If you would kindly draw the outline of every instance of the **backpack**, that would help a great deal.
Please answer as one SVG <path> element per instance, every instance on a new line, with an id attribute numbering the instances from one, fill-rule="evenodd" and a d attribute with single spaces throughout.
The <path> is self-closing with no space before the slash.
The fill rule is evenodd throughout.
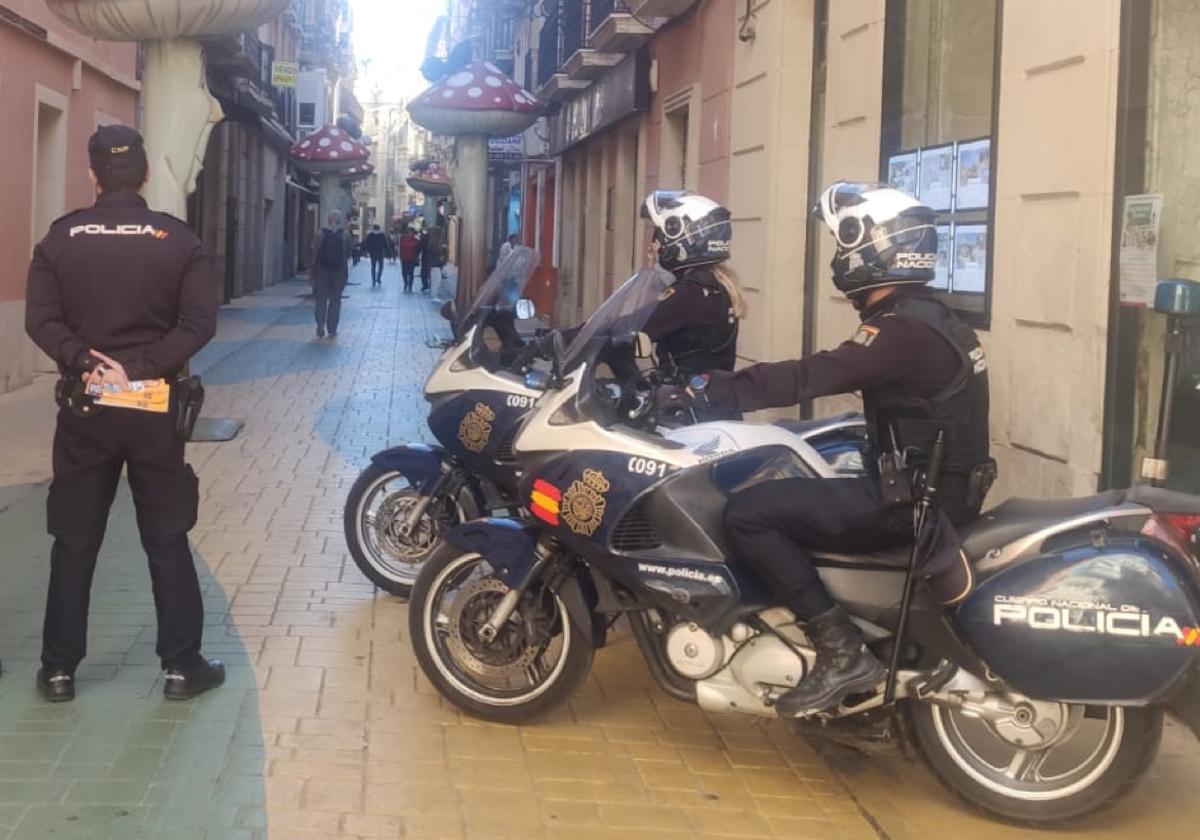
<path id="1" fill-rule="evenodd" d="M 334 271 L 344 270 L 346 261 L 345 239 L 340 230 L 324 230 L 322 236 L 317 257 L 317 263 L 323 269 Z"/>

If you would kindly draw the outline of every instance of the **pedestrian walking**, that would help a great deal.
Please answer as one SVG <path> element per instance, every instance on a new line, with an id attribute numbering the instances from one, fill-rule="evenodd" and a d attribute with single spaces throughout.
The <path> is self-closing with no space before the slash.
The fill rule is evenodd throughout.
<path id="1" fill-rule="evenodd" d="M 499 248 L 497 263 L 502 262 L 519 244 L 520 238 L 517 232 L 509 235 L 505 241 Z"/>
<path id="2" fill-rule="evenodd" d="M 405 293 L 412 291 L 416 266 L 422 255 L 422 240 L 410 226 L 400 238 L 398 249 L 400 256 L 404 288 Z"/>
<path id="3" fill-rule="evenodd" d="M 314 240 L 310 264 L 310 283 L 314 289 L 315 303 L 316 333 L 318 338 L 324 338 L 327 332 L 331 338 L 337 335 L 340 316 L 342 294 L 348 279 L 348 268 L 347 263 L 351 246 L 349 236 L 342 226 L 342 216 L 337 210 L 328 215 L 327 224 Z"/>
<path id="4" fill-rule="evenodd" d="M 445 244 L 444 229 L 436 225 L 429 228 L 422 233 L 421 268 L 422 292 L 428 292 L 431 287 L 432 272 L 434 268 L 440 269 L 445 263 Z"/>
<path id="5" fill-rule="evenodd" d="M 388 241 L 380 226 L 375 224 L 362 243 L 362 250 L 370 257 L 371 267 L 372 286 L 380 286 L 383 273 L 384 262 L 388 249 Z"/>
<path id="6" fill-rule="evenodd" d="M 113 124 L 99 128 L 88 141 L 90 173 L 97 197 L 94 205 L 59 218 L 35 249 L 28 276 L 25 331 L 59 367 L 58 412 L 53 448 L 53 477 L 47 504 L 47 529 L 54 538 L 37 686 L 46 699 L 55 703 L 75 698 L 75 669 L 85 657 L 91 580 L 122 470 L 126 468 L 142 544 L 147 554 L 158 620 L 157 653 L 166 672 L 165 698 L 187 699 L 224 682 L 224 665 L 201 655 L 204 605 L 187 537 L 198 515 L 198 478 L 186 462 L 184 444 L 203 395 L 197 381 L 179 378 L 189 359 L 215 335 L 216 293 L 221 281 L 200 240 L 182 220 L 150 210 L 139 193 L 149 172 L 142 137 L 132 128 Z"/>

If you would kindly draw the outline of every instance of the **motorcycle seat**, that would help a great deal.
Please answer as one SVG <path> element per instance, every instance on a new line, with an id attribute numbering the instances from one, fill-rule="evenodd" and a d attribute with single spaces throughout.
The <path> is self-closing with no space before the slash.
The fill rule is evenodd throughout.
<path id="1" fill-rule="evenodd" d="M 844 554 L 835 552 L 815 551 L 811 553 L 817 565 L 861 565 L 877 567 L 884 567 L 907 568 L 911 554 L 911 543 L 907 542 L 897 546 L 876 551 L 850 554 Z"/>
<path id="2" fill-rule="evenodd" d="M 959 527 L 959 536 L 967 556 L 977 560 L 991 550 L 1002 546 L 1027 534 L 1074 517 L 1082 516 L 1122 504 L 1126 500 L 1127 490 L 1111 490 L 1095 495 L 1072 499 L 1050 500 L 1023 498 L 1012 498 L 985 512 L 975 522 Z"/>

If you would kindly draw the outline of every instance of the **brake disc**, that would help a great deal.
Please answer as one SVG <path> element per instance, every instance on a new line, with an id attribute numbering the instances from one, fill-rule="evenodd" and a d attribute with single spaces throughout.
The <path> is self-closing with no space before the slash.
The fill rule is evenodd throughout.
<path id="1" fill-rule="evenodd" d="M 400 527 L 419 498 L 410 491 L 402 491 L 387 496 L 382 502 L 375 518 L 375 527 L 376 537 L 381 548 L 389 555 L 400 558 L 415 558 L 425 554 L 434 542 L 434 528 L 428 513 L 417 523 L 411 534 L 407 537 L 401 534 Z"/>
<path id="2" fill-rule="evenodd" d="M 484 642 L 478 632 L 490 618 L 496 606 L 510 589 L 496 578 L 484 578 L 464 586 L 458 593 L 447 611 L 449 622 L 448 646 L 461 665 L 478 675 L 500 679 L 523 675 L 539 654 L 539 647 L 532 643 L 530 629 L 520 610 L 516 610 L 491 642 Z"/>

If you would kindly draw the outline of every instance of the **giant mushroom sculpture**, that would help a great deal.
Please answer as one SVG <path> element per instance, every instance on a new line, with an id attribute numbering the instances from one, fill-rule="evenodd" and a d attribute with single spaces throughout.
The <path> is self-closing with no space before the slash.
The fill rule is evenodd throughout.
<path id="1" fill-rule="evenodd" d="M 411 174 L 406 180 L 407 185 L 422 193 L 425 198 L 423 212 L 426 225 L 432 226 L 437 223 L 437 198 L 449 195 L 452 190 L 451 182 L 443 166 L 436 160 L 421 160 L 413 163 L 410 167 Z"/>
<path id="2" fill-rule="evenodd" d="M 492 63 L 473 62 L 439 80 L 408 105 L 408 111 L 416 123 L 432 132 L 456 137 L 456 166 L 454 184 L 457 205 L 463 220 L 459 275 L 460 296 L 469 296 L 482 279 L 486 266 L 487 138 L 510 136 L 524 131 L 535 121 L 541 109 L 538 100 Z"/>
<path id="3" fill-rule="evenodd" d="M 323 223 L 331 211 L 341 210 L 342 176 L 348 169 L 360 167 L 367 163 L 369 152 L 366 147 L 354 139 L 343 129 L 335 125 L 327 125 L 294 144 L 289 153 L 295 165 L 302 170 L 318 175 L 320 180 L 320 218 Z"/>
<path id="4" fill-rule="evenodd" d="M 198 38 L 226 35 L 257 27 L 286 11 L 290 0 L 46 0 L 51 11 L 68 26 L 85 35 L 110 41 L 146 41 L 141 93 L 144 137 L 150 163 L 150 179 L 143 193 L 151 207 L 182 217 L 186 215 L 186 200 L 200 172 L 211 128 L 224 117 L 219 105 L 207 90 L 202 46 Z"/>

